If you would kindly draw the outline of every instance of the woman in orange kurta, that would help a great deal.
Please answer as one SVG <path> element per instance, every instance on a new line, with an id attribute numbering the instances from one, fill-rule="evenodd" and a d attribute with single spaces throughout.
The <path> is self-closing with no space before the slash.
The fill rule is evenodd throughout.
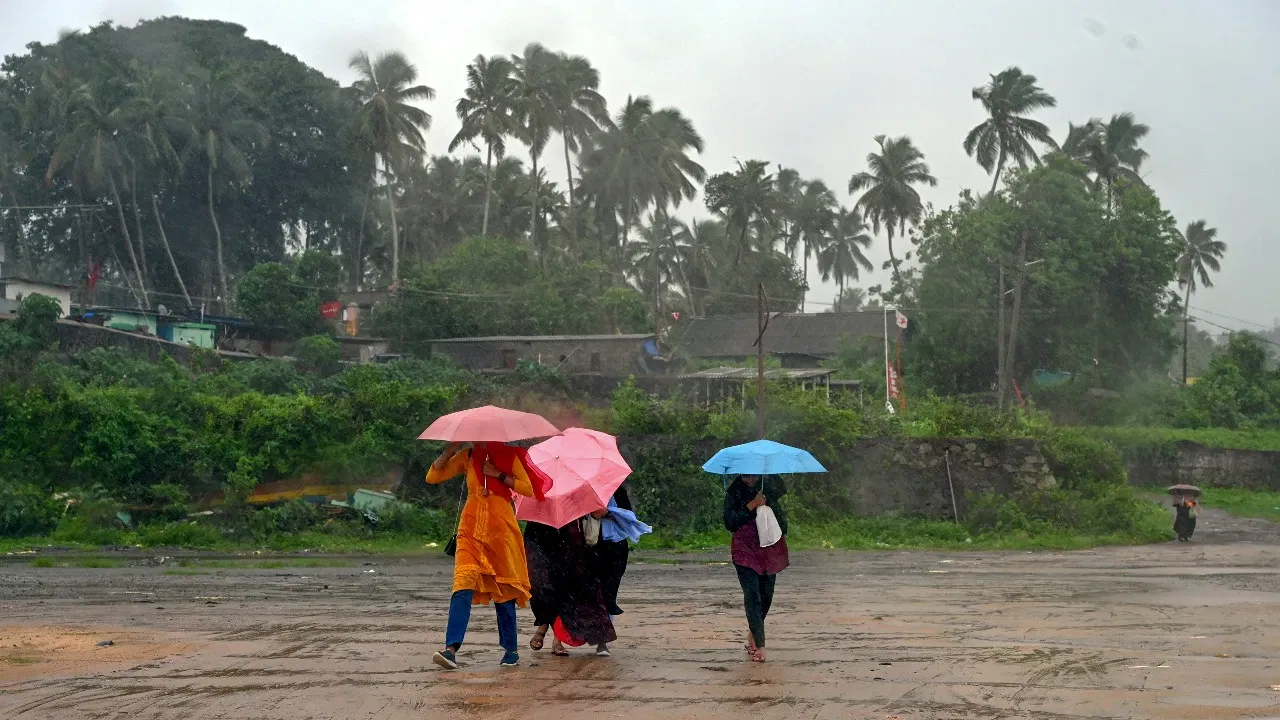
<path id="1" fill-rule="evenodd" d="M 503 667 L 518 664 L 516 606 L 524 607 L 530 598 L 531 590 L 524 545 L 511 500 L 512 491 L 528 497 L 534 494 L 527 470 L 518 458 L 511 459 L 510 473 L 500 471 L 487 455 L 477 473 L 478 458 L 472 463 L 472 454 L 483 450 L 462 449 L 454 442 L 433 462 L 426 475 L 426 483 L 437 484 L 464 474 L 467 485 L 467 499 L 461 515 L 457 536 L 453 585 L 444 649 L 432 657 L 436 664 L 447 669 L 457 669 L 456 653 L 462 644 L 469 621 L 471 606 L 494 603 L 497 613 L 500 645 L 504 648 Z"/>

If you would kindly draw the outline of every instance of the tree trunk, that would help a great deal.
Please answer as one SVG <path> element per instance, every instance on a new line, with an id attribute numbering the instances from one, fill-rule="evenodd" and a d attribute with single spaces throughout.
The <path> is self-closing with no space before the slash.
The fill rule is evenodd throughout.
<path id="1" fill-rule="evenodd" d="M 214 168 L 210 164 L 207 175 L 207 205 L 211 223 L 215 233 L 215 244 L 216 262 L 218 270 L 221 299 L 221 306 L 224 313 L 230 312 L 231 300 L 227 279 L 226 267 L 224 259 L 222 238 L 219 224 L 216 215 L 214 201 Z"/>
<path id="2" fill-rule="evenodd" d="M 359 292 L 363 279 L 363 240 L 366 222 L 368 205 L 373 187 L 372 181 L 367 188 L 362 206 L 362 210 L 354 255 L 351 282 L 354 290 Z"/>
<path id="3" fill-rule="evenodd" d="M 571 218 L 569 235 L 571 244 L 576 246 L 577 230 L 576 215 L 576 210 L 572 171 L 572 166 L 570 158 L 569 143 L 568 137 L 562 134 L 563 140 L 564 155 L 566 167 L 566 184 L 568 193 L 569 213 Z"/>
<path id="4" fill-rule="evenodd" d="M 1188 383 L 1188 350 L 1189 328 L 1189 304 L 1191 292 L 1191 283 L 1188 281 L 1185 295 L 1184 314 L 1184 339 L 1182 351 L 1182 378 L 1184 386 Z"/>
<path id="5" fill-rule="evenodd" d="M 1011 380 L 1014 374 L 1018 336 L 1018 328 L 1020 317 L 1020 309 L 1026 276 L 1026 250 L 1027 238 L 1025 231 L 1019 249 L 1017 273 L 1013 290 L 1013 301 L 1006 357 L 1004 364 L 1004 369 L 1007 381 Z"/>
<path id="6" fill-rule="evenodd" d="M 135 220 L 135 226 L 137 230 L 137 240 L 140 269 L 144 287 L 149 273 L 149 268 L 146 253 L 141 215 L 136 193 L 137 176 L 136 169 L 131 169 L 130 188 L 131 199 Z"/>
<path id="7" fill-rule="evenodd" d="M 900 278 L 899 267 L 899 262 L 894 251 L 893 242 L 893 233 L 891 228 L 887 234 L 887 245 L 890 256 L 894 288 L 898 286 Z"/>
<path id="8" fill-rule="evenodd" d="M 492 144 L 489 144 L 487 149 L 486 158 L 486 177 L 481 236 L 488 237 L 488 232 L 491 200 L 493 181 L 493 174 L 492 161 L 493 149 Z"/>
<path id="9" fill-rule="evenodd" d="M 13 199 L 13 209 L 18 230 L 19 248 L 21 253 L 23 273 L 29 277 L 35 275 L 34 266 L 34 262 L 25 226 L 25 220 L 15 195 Z"/>
<path id="10" fill-rule="evenodd" d="M 151 202 L 156 222 L 164 249 L 187 306 L 189 308 L 193 307 L 189 294 L 171 250 L 163 224 L 156 197 L 152 193 Z"/>
<path id="11" fill-rule="evenodd" d="M 1001 149 L 996 166 L 991 189 L 989 194 L 993 195 L 996 190 L 1005 160 L 1005 154 L 1003 149 Z"/>
<path id="12" fill-rule="evenodd" d="M 137 256 L 135 252 L 123 210 L 123 206 L 114 177 L 108 175 L 109 185 L 117 212 L 118 219 L 127 250 L 134 270 L 135 276 L 139 282 L 139 290 L 143 309 L 149 310 L 150 306 L 145 284 L 145 280 L 141 272 Z"/>
<path id="13" fill-rule="evenodd" d="M 531 152 L 532 182 L 533 197 L 531 203 L 532 210 L 530 232 L 530 244 L 539 254 L 539 264 L 545 267 L 545 255 L 538 246 L 537 230 L 539 207 L 539 197 L 540 181 L 538 163 L 538 155 Z"/>
<path id="14" fill-rule="evenodd" d="M 1003 261 L 1000 261 L 998 272 L 998 294 L 997 299 L 998 303 L 997 360 L 997 408 L 1002 411 L 1005 405 L 1004 401 L 1007 385 L 1005 358 L 1006 329 L 1005 324 L 1005 277 Z"/>
<path id="15" fill-rule="evenodd" d="M 391 169 L 387 157 L 383 155 L 382 159 L 384 170 L 388 178 L 385 186 L 387 190 L 393 239 L 392 256 L 392 285 L 396 284 L 399 279 L 399 251 L 400 247 L 398 235 L 398 225 L 396 216 L 395 197 L 395 190 L 391 181 Z"/>
<path id="16" fill-rule="evenodd" d="M 800 313 L 805 314 L 808 286 L 808 276 L 810 252 L 810 247 L 807 235 L 803 240 L 803 279 L 805 288 L 802 292 Z"/>

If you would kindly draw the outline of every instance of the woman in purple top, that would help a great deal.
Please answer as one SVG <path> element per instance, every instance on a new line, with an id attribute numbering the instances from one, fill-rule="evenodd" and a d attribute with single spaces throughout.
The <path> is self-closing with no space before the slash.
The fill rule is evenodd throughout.
<path id="1" fill-rule="evenodd" d="M 724 525 L 732 534 L 731 555 L 743 593 L 749 631 L 746 648 L 751 660 L 763 663 L 765 659 L 765 638 L 764 621 L 769 611 L 774 593 L 776 574 L 789 565 L 789 555 L 785 537 L 788 527 L 786 516 L 778 500 L 788 492 L 780 476 L 770 476 L 766 479 L 756 476 L 738 476 L 727 490 L 724 508 Z M 756 509 L 766 504 L 775 514 L 783 537 L 771 547 L 761 547 L 756 522 Z"/>

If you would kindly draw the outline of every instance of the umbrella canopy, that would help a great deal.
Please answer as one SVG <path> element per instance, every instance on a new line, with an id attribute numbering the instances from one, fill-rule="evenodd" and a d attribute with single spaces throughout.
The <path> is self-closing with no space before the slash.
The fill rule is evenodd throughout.
<path id="1" fill-rule="evenodd" d="M 807 451 L 768 440 L 758 440 L 749 443 L 725 448 L 716 453 L 702 468 L 706 472 L 724 475 L 759 475 L 827 472 L 825 468 Z"/>
<path id="2" fill-rule="evenodd" d="M 1187 484 L 1178 484 L 1167 487 L 1167 492 L 1172 495 L 1179 494 L 1191 494 L 1198 495 L 1202 492 L 1200 488 L 1196 486 Z"/>
<path id="3" fill-rule="evenodd" d="M 523 497 L 516 497 L 516 515 L 518 519 L 537 522 L 559 528 L 583 516 L 606 507 L 609 499 L 632 471 L 617 449 L 616 438 L 605 433 L 579 428 L 572 428 L 529 449 L 530 462 L 553 479 L 553 484 L 542 502 Z"/>
<path id="4" fill-rule="evenodd" d="M 419 436 L 419 440 L 436 440 L 452 442 L 494 442 L 503 443 L 557 435 L 560 430 L 539 415 L 491 406 L 484 406 L 442 416 L 435 421 Z"/>

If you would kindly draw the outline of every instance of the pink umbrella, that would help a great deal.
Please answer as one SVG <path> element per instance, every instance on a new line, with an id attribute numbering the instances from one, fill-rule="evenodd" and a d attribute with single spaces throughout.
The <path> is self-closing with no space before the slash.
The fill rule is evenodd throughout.
<path id="1" fill-rule="evenodd" d="M 539 415 L 490 406 L 484 406 L 442 416 L 434 422 L 419 436 L 419 440 L 437 440 L 453 442 L 494 442 L 503 443 L 536 438 L 555 436 L 560 430 Z"/>
<path id="2" fill-rule="evenodd" d="M 616 438 L 605 433 L 579 428 L 570 428 L 561 435 L 549 439 L 530 448 L 529 456 L 532 463 L 553 479 L 554 483 L 542 502 L 523 497 L 515 498 L 517 519 L 537 522 L 559 528 L 578 518 L 606 507 L 609 500 L 632 470 L 617 450 Z"/>

